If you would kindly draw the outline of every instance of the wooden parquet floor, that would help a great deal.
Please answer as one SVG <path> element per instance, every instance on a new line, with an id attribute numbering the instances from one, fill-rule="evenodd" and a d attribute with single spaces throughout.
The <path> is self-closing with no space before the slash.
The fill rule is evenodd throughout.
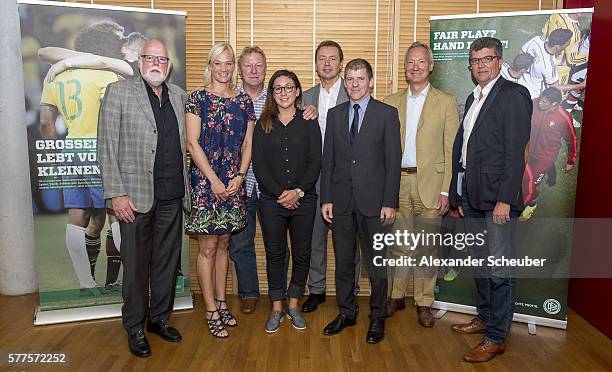
<path id="1" fill-rule="evenodd" d="M 11 366 L 0 364 L 0 370 L 34 371 L 39 370 L 110 371 L 371 371 L 522 371 L 612 371 L 612 341 L 575 313 L 570 311 L 567 331 L 538 327 L 536 336 L 529 335 L 525 324 L 515 323 L 512 327 L 505 354 L 487 363 L 471 365 L 462 361 L 462 354 L 480 341 L 481 335 L 459 335 L 450 330 L 450 324 L 470 321 L 470 315 L 449 313 L 431 329 L 420 328 L 416 321 L 416 312 L 410 306 L 386 321 L 386 340 L 371 346 L 364 341 L 368 324 L 367 298 L 359 298 L 360 312 L 357 326 L 345 329 L 340 335 L 329 337 L 322 334 L 323 327 L 336 316 L 335 298 L 331 298 L 314 313 L 306 314 L 307 329 L 301 332 L 294 329 L 286 319 L 277 334 L 269 335 L 264 332 L 264 324 L 268 315 L 268 302 L 265 297 L 259 304 L 254 314 L 244 315 L 239 312 L 239 299 L 231 296 L 228 301 L 239 322 L 239 327 L 230 329 L 230 337 L 222 341 L 209 335 L 203 316 L 203 300 L 197 296 L 195 310 L 175 312 L 170 323 L 181 331 L 184 340 L 176 344 L 165 342 L 155 334 L 147 335 L 152 348 L 152 356 L 145 359 L 134 358 L 128 350 L 126 335 L 119 319 L 34 327 L 32 321 L 37 295 L 13 297 L 0 296 L 0 312 L 3 330 L 0 334 L 0 354 L 8 352 L 69 352 L 69 365 L 65 368 L 35 365 Z"/>

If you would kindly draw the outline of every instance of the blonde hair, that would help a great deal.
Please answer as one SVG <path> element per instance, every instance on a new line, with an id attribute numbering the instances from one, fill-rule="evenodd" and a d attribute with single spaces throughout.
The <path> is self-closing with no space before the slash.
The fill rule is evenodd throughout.
<path id="1" fill-rule="evenodd" d="M 256 53 L 261 55 L 264 60 L 264 63 L 266 63 L 266 57 L 264 52 L 260 47 L 256 46 L 247 46 L 245 47 L 244 47 L 238 59 L 238 64 L 242 64 L 241 63 L 244 57 L 250 54 Z"/>
<path id="2" fill-rule="evenodd" d="M 220 42 L 212 46 L 209 52 L 207 60 L 207 64 L 204 71 L 204 86 L 209 86 L 212 82 L 212 73 L 210 69 L 210 66 L 217 57 L 225 51 L 229 51 L 231 55 L 232 59 L 234 63 L 234 70 L 232 76 L 232 88 L 236 87 L 237 75 L 236 60 L 234 50 L 230 44 L 224 42 Z"/>

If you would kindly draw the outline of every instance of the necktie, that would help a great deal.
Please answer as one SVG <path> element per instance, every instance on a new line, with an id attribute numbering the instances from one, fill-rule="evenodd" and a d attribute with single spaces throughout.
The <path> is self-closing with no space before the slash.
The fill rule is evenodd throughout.
<path id="1" fill-rule="evenodd" d="M 359 104 L 355 104 L 353 105 L 354 111 L 354 116 L 351 124 L 350 133 L 350 141 L 351 145 L 355 144 L 357 135 L 358 134 L 359 118 L 359 108 L 360 108 Z"/>

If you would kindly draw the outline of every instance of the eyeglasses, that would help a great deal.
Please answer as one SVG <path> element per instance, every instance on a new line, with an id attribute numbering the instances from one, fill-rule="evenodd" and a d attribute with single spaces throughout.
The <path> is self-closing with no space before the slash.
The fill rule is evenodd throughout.
<path id="1" fill-rule="evenodd" d="M 282 91 L 284 91 L 289 94 L 289 93 L 293 92 L 293 90 L 297 87 L 293 86 L 289 85 L 290 86 L 281 86 L 273 87 L 273 90 L 274 94 L 281 94 Z"/>
<path id="2" fill-rule="evenodd" d="M 145 59 L 143 60 L 149 63 L 154 63 L 152 62 L 156 61 L 160 64 L 167 64 L 170 60 L 169 58 L 164 56 L 146 55 L 141 55 L 141 58 Z"/>
<path id="3" fill-rule="evenodd" d="M 486 64 L 490 63 L 494 60 L 502 57 L 496 56 L 484 56 L 486 57 L 478 58 L 470 58 L 469 60 L 469 64 L 472 65 L 478 65 L 481 61 Z"/>

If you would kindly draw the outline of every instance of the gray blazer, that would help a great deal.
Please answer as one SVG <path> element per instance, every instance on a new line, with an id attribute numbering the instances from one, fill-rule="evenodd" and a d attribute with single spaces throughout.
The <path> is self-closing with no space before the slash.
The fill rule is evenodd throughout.
<path id="1" fill-rule="evenodd" d="M 153 175 L 157 137 L 157 129 L 154 116 L 143 80 L 140 76 L 132 79 L 115 82 L 108 85 L 100 110 L 97 129 L 98 139 L 97 149 L 107 207 L 111 207 L 111 198 L 126 195 L 130 198 L 138 212 L 143 213 L 151 210 L 154 198 L 154 180 Z M 183 169 L 185 188 L 184 207 L 189 208 L 189 188 L 186 164 L 185 113 L 186 93 L 176 85 L 168 84 L 169 98 L 177 119 L 184 165 Z"/>
<path id="2" fill-rule="evenodd" d="M 302 106 L 304 107 L 308 105 L 313 105 L 318 108 L 318 103 L 321 86 L 321 84 L 318 84 L 313 87 L 307 90 L 303 93 L 302 100 Z M 341 86 L 337 97 L 336 106 L 349 100 L 349 98 L 345 88 L 343 79 L 341 79 Z"/>

